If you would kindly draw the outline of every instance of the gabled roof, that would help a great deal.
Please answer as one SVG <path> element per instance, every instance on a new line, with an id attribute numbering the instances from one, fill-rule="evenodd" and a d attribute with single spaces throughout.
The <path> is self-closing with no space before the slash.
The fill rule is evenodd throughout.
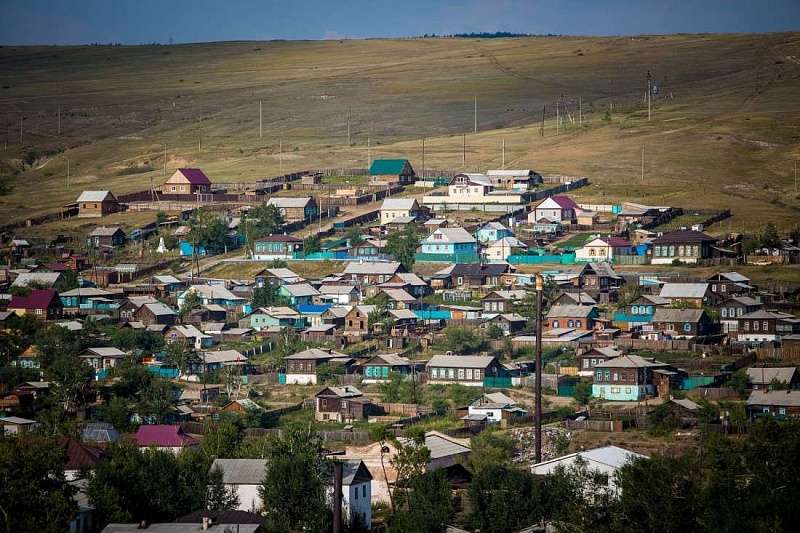
<path id="1" fill-rule="evenodd" d="M 123 358 L 127 355 L 125 352 L 114 347 L 94 347 L 85 349 L 83 357 L 90 356 L 96 356 L 114 358 L 118 359 Z"/>
<path id="2" fill-rule="evenodd" d="M 678 244 L 711 242 L 715 242 L 717 240 L 704 233 L 692 230 L 679 230 L 665 233 L 661 236 L 653 239 L 653 244 L 657 245 L 670 244 Z"/>
<path id="3" fill-rule="evenodd" d="M 594 465 L 603 465 L 613 469 L 617 469 L 634 460 L 640 458 L 646 458 L 646 456 L 615 446 L 606 446 L 599 448 L 575 453 L 556 458 L 533 465 L 532 470 L 534 474 L 542 474 L 549 473 L 554 466 L 559 465 L 568 466 L 576 462 L 578 458 L 588 463 L 589 470 L 594 470 Z"/>
<path id="4" fill-rule="evenodd" d="M 506 236 L 502 238 L 491 242 L 487 244 L 487 248 L 519 248 L 527 248 L 528 246 L 524 243 L 520 241 L 514 236 Z"/>
<path id="5" fill-rule="evenodd" d="M 302 239 L 295 237 L 291 235 L 276 234 L 259 238 L 254 242 L 287 242 L 298 243 L 303 242 Z"/>
<path id="6" fill-rule="evenodd" d="M 791 382 L 797 371 L 796 367 L 778 367 L 774 368 L 748 368 L 746 371 L 749 381 L 754 384 L 765 385 L 770 384 L 773 380 L 787 384 Z"/>
<path id="7" fill-rule="evenodd" d="M 103 456 L 102 450 L 87 446 L 75 439 L 70 437 L 66 437 L 59 440 L 60 446 L 65 449 L 67 457 L 67 461 L 63 468 L 66 470 L 72 470 L 93 469 Z"/>
<path id="8" fill-rule="evenodd" d="M 381 207 L 381 210 L 412 210 L 417 206 L 417 202 L 415 198 L 385 198 Z"/>
<path id="9" fill-rule="evenodd" d="M 753 390 L 748 398 L 747 405 L 762 405 L 788 407 L 800 407 L 800 390 L 775 390 L 773 391 Z"/>
<path id="10" fill-rule="evenodd" d="M 551 200 L 557 204 L 561 209 L 570 209 L 575 210 L 579 208 L 578 204 L 568 196 L 560 195 L 555 195 L 545 199 L 536 206 L 537 208 L 547 201 L 547 200 Z"/>
<path id="11" fill-rule="evenodd" d="M 313 359 L 318 359 L 345 358 L 349 358 L 349 356 L 345 354 L 337 352 L 333 350 L 317 348 L 310 348 L 283 358 L 293 360 L 300 359 L 304 360 Z"/>
<path id="12" fill-rule="evenodd" d="M 794 316 L 787 313 L 778 312 L 772 311 L 761 310 L 757 310 L 743 315 L 738 317 L 740 319 L 764 319 L 768 320 L 773 319 L 778 319 L 795 318 Z"/>
<path id="13" fill-rule="evenodd" d="M 453 438 L 436 431 L 430 431 L 425 433 L 424 440 L 424 446 L 430 450 L 430 459 L 433 460 L 447 457 L 467 454 L 471 452 L 471 448 L 463 441 L 459 441 Z M 397 439 L 406 444 L 412 442 L 411 439 L 404 437 Z"/>
<path id="14" fill-rule="evenodd" d="M 720 272 L 722 273 L 715 274 L 709 277 L 706 281 L 711 281 L 719 277 L 728 281 L 736 283 L 747 283 L 751 279 L 736 272 Z"/>
<path id="15" fill-rule="evenodd" d="M 659 296 L 662 298 L 703 298 L 707 293 L 709 289 L 709 283 L 665 283 L 662 287 Z"/>
<path id="16" fill-rule="evenodd" d="M 547 314 L 547 318 L 572 318 L 589 317 L 594 312 L 596 313 L 597 308 L 591 305 L 567 305 L 562 304 L 558 305 L 555 305 L 551 307 Z"/>
<path id="17" fill-rule="evenodd" d="M 436 244 L 447 243 L 477 243 L 476 239 L 468 232 L 464 228 L 458 227 L 454 227 L 452 228 L 438 228 L 424 240 L 424 242 Z M 441 236 L 441 238 L 436 238 L 437 234 Z"/>
<path id="18" fill-rule="evenodd" d="M 199 297 L 207 299 L 237 300 L 241 301 L 245 299 L 234 294 L 229 290 L 223 286 L 217 285 L 192 285 L 182 294 L 185 294 L 190 291 L 197 293 Z"/>
<path id="19" fill-rule="evenodd" d="M 52 289 L 33 289 L 28 296 L 23 296 L 13 295 L 9 304 L 9 309 L 47 309 L 56 298 L 57 300 L 57 292 Z"/>
<path id="20" fill-rule="evenodd" d="M 395 318 L 397 320 L 417 320 L 418 318 L 417 314 L 413 311 L 409 309 L 394 309 L 388 311 L 388 314 Z"/>
<path id="21" fill-rule="evenodd" d="M 372 363 L 377 358 L 379 358 L 389 366 L 407 366 L 411 364 L 411 360 L 408 359 L 397 354 L 376 354 L 362 364 L 364 365 L 368 365 Z"/>
<path id="22" fill-rule="evenodd" d="M 316 296 L 320 294 L 313 286 L 308 283 L 299 283 L 297 284 L 285 284 L 281 286 L 281 289 L 285 291 L 293 297 L 299 297 Z"/>
<path id="23" fill-rule="evenodd" d="M 570 292 L 562 292 L 557 299 L 565 298 L 571 300 L 577 305 L 596 305 L 597 301 L 588 294 L 589 293 L 583 292 L 576 293 Z"/>
<path id="24" fill-rule="evenodd" d="M 114 235 L 119 232 L 125 233 L 119 226 L 104 227 L 106 226 L 99 226 L 101 227 L 96 227 L 93 231 L 89 233 L 89 236 L 98 236 L 102 237 L 105 236 L 110 237 Z"/>
<path id="25" fill-rule="evenodd" d="M 695 323 L 700 321 L 704 313 L 705 313 L 703 309 L 679 309 L 659 307 L 655 311 L 652 321 L 655 323 Z"/>
<path id="26" fill-rule="evenodd" d="M 219 458 L 214 460 L 209 471 L 212 471 L 217 468 L 221 470 L 224 484 L 247 485 L 260 485 L 265 478 L 266 460 L 262 459 L 221 459 Z"/>
<path id="27" fill-rule="evenodd" d="M 196 440 L 185 433 L 179 425 L 142 425 L 138 429 L 134 438 L 140 447 L 156 446 L 157 447 L 181 447 L 192 446 L 198 443 Z"/>
<path id="28" fill-rule="evenodd" d="M 351 459 L 342 461 L 342 482 L 343 486 L 348 486 L 371 481 L 374 478 L 362 460 Z"/>
<path id="29" fill-rule="evenodd" d="M 496 359 L 490 356 L 473 356 L 451 355 L 435 355 L 427 364 L 428 367 L 465 368 L 485 368 L 491 365 Z"/>
<path id="30" fill-rule="evenodd" d="M 267 203 L 267 205 L 272 205 L 279 208 L 303 208 L 310 204 L 313 199 L 310 197 L 272 197 Z"/>
<path id="31" fill-rule="evenodd" d="M 495 221 L 491 221 L 486 223 L 479 228 L 478 231 L 485 230 L 509 230 L 506 226 L 499 222 Z"/>
<path id="32" fill-rule="evenodd" d="M 57 272 L 24 272 L 17 276 L 11 286 L 15 287 L 26 286 L 33 284 L 42 285 L 51 287 L 63 276 Z"/>
<path id="33" fill-rule="evenodd" d="M 669 366 L 664 363 L 659 362 L 652 359 L 648 359 L 635 355 L 630 354 L 626 355 L 622 355 L 596 364 L 594 368 L 638 368 L 661 367 Z"/>
<path id="34" fill-rule="evenodd" d="M 401 264 L 398 262 L 371 262 L 369 263 L 349 262 L 344 271 L 344 275 L 356 274 L 390 275 L 396 273 L 401 268 Z"/>
<path id="35" fill-rule="evenodd" d="M 489 170 L 486 172 L 487 176 L 491 177 L 495 176 L 500 177 L 505 177 L 528 178 L 535 174 L 531 169 L 522 169 L 518 170 L 514 169 L 495 169 L 493 170 Z"/>
<path id="36" fill-rule="evenodd" d="M 110 191 L 106 190 L 99 190 L 97 191 L 83 191 L 78 198 L 76 202 L 102 202 L 108 199 L 113 200 L 117 200 L 114 196 Z"/>
<path id="37" fill-rule="evenodd" d="M 363 396 L 363 393 L 355 387 L 350 385 L 346 385 L 342 386 L 329 386 L 318 392 L 315 396 L 329 396 L 333 395 L 339 398 L 354 398 Z"/>
<path id="38" fill-rule="evenodd" d="M 324 284 L 320 286 L 319 293 L 325 295 L 340 295 L 349 294 L 358 289 L 354 285 L 344 284 Z"/>
<path id="39" fill-rule="evenodd" d="M 493 185 L 490 179 L 486 175 L 478 173 L 463 173 L 456 176 L 457 177 L 465 177 L 470 184 L 485 186 L 491 187 Z"/>
<path id="40" fill-rule="evenodd" d="M 146 303 L 143 307 L 150 311 L 154 316 L 171 316 L 177 314 L 173 309 L 166 305 L 162 303 L 158 302 L 159 303 Z"/>
<path id="41" fill-rule="evenodd" d="M 746 306 L 762 306 L 763 303 L 750 296 L 733 296 L 723 301 L 723 306 L 729 302 L 734 302 Z"/>
<path id="42" fill-rule="evenodd" d="M 246 356 L 235 350 L 222 350 L 210 352 L 204 352 L 203 357 L 206 364 L 245 364 L 248 360 Z"/>
<path id="43" fill-rule="evenodd" d="M 402 289 L 389 288 L 385 288 L 381 291 L 388 296 L 390 300 L 404 302 L 412 302 L 416 301 L 416 298 L 404 290 Z"/>
<path id="44" fill-rule="evenodd" d="M 187 180 L 190 184 L 195 185 L 210 185 L 211 183 L 210 179 L 206 176 L 202 170 L 198 168 L 180 168 L 175 172 L 180 172 Z"/>
<path id="45" fill-rule="evenodd" d="M 372 162 L 369 171 L 369 175 L 373 176 L 386 175 L 399 175 L 403 173 L 408 163 L 408 159 L 377 159 Z"/>

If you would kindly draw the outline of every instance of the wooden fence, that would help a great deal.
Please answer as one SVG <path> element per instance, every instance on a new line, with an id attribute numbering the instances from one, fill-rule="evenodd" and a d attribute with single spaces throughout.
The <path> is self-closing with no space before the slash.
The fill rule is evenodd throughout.
<path id="1" fill-rule="evenodd" d="M 775 361 L 796 363 L 800 362 L 800 346 L 784 346 L 780 347 L 771 347 L 757 348 L 755 349 L 756 359 L 759 361 Z"/>
<path id="2" fill-rule="evenodd" d="M 606 432 L 622 432 L 624 428 L 623 420 L 575 420 L 567 419 L 562 422 L 567 429 L 576 430 L 580 429 L 584 430 Z"/>
<path id="3" fill-rule="evenodd" d="M 324 441 L 348 442 L 361 443 L 365 443 L 370 441 L 369 433 L 365 431 L 342 431 L 317 431 L 314 433 Z M 279 428 L 247 428 L 245 431 L 245 437 L 272 437 L 281 438 L 284 434 L 284 430 Z"/>

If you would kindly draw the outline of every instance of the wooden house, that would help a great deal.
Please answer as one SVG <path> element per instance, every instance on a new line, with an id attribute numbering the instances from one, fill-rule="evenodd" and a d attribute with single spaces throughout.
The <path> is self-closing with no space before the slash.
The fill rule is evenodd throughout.
<path id="1" fill-rule="evenodd" d="M 19 316 L 30 315 L 45 320 L 53 320 L 61 317 L 63 313 L 63 307 L 57 292 L 53 289 L 32 289 L 27 296 L 13 295 L 8 305 L 8 310 Z"/>
<path id="2" fill-rule="evenodd" d="M 328 349 L 314 348 L 310 348 L 291 355 L 284 358 L 286 368 L 285 379 L 286 384 L 317 384 L 317 371 L 318 367 L 324 364 L 333 365 L 343 365 L 348 368 L 354 362 L 350 356 Z"/>
<path id="3" fill-rule="evenodd" d="M 790 366 L 788 367 L 751 367 L 746 370 L 748 381 L 748 385 L 751 389 L 756 390 L 791 389 L 796 389 L 800 388 L 800 372 L 798 372 L 797 367 Z"/>
<path id="4" fill-rule="evenodd" d="M 696 337 L 708 335 L 714 333 L 714 324 L 703 309 L 697 309 L 691 308 L 681 309 L 661 307 L 656 309 L 652 319 L 651 331 L 658 337 L 667 337 L 673 339 L 692 339 Z M 652 332 L 649 336 L 653 336 Z"/>
<path id="5" fill-rule="evenodd" d="M 415 172 L 410 163 L 407 159 L 376 159 L 372 163 L 369 169 L 370 180 L 372 184 L 387 185 L 400 185 L 413 184 L 416 178 Z"/>
<path id="6" fill-rule="evenodd" d="M 397 219 L 414 219 L 420 214 L 420 207 L 415 198 L 385 198 L 380 210 L 380 216 L 381 224 L 386 225 Z"/>
<path id="7" fill-rule="evenodd" d="M 723 299 L 730 296 L 743 295 L 749 295 L 756 289 L 751 284 L 751 279 L 736 272 L 721 272 L 713 275 L 705 280 L 710 284 L 712 292 L 719 295 Z"/>
<path id="8" fill-rule="evenodd" d="M 101 217 L 119 211 L 120 207 L 116 197 L 109 191 L 104 190 L 100 191 L 83 191 L 77 200 L 79 212 L 78 217 L 84 218 L 93 217 Z"/>
<path id="9" fill-rule="evenodd" d="M 365 420 L 368 416 L 373 405 L 369 399 L 364 397 L 362 392 L 353 386 L 346 385 L 339 387 L 329 386 L 315 394 L 315 420 L 320 421 L 333 421 L 341 423 L 349 423 L 361 420 Z"/>
<path id="10" fill-rule="evenodd" d="M 578 367 L 578 374 L 582 376 L 593 376 L 596 365 L 622 355 L 623 352 L 613 347 L 593 347 L 586 351 L 581 353 L 576 356 Z"/>
<path id="11" fill-rule="evenodd" d="M 172 308 L 162 303 L 158 302 L 156 303 L 146 303 L 133 312 L 133 319 L 147 326 L 154 324 L 159 324 L 169 326 L 175 325 L 177 318 L 177 314 Z"/>
<path id="12" fill-rule="evenodd" d="M 108 227 L 102 226 L 96 228 L 88 234 L 87 244 L 90 248 L 111 247 L 121 246 L 125 244 L 126 236 L 125 232 L 120 227 L 116 226 Z"/>
<path id="13" fill-rule="evenodd" d="M 592 387 L 592 396 L 601 400 L 622 401 L 640 401 L 649 396 L 667 397 L 672 386 L 677 385 L 682 376 L 681 372 L 672 368 L 668 364 L 634 355 L 621 355 L 595 365 L 594 381 Z"/>
<path id="14" fill-rule="evenodd" d="M 652 240 L 653 246 L 651 264 L 671 264 L 675 261 L 694 264 L 701 260 L 712 258 L 712 247 L 717 240 L 701 232 L 690 230 L 680 230 L 666 233 Z"/>
<path id="15" fill-rule="evenodd" d="M 485 377 L 505 377 L 508 373 L 495 357 L 489 356 L 436 355 L 425 365 L 428 373 L 428 384 L 451 384 L 456 383 L 468 386 L 483 386 Z"/>
<path id="16" fill-rule="evenodd" d="M 420 371 L 425 364 L 414 362 L 407 358 L 394 354 L 378 354 L 373 356 L 362 364 L 363 383 L 374 383 L 388 381 L 390 378 L 390 374 L 397 374 L 409 378 L 414 370 Z"/>
<path id="17" fill-rule="evenodd" d="M 592 330 L 599 315 L 599 311 L 597 307 L 593 306 L 573 305 L 556 305 L 551 307 L 546 316 L 545 321 L 545 325 L 546 329 L 559 329 L 566 328 L 585 331 Z"/>
<path id="18" fill-rule="evenodd" d="M 275 206 L 283 217 L 286 222 L 296 222 L 313 219 L 318 216 L 319 212 L 316 200 L 312 197 L 271 197 L 267 203 L 267 205 Z"/>
<path id="19" fill-rule="evenodd" d="M 162 193 L 177 195 L 190 195 L 200 193 L 209 193 L 211 189 L 211 182 L 201 169 L 193 168 L 178 168 L 162 186 Z"/>
<path id="20" fill-rule="evenodd" d="M 762 417 L 771 417 L 779 419 L 800 419 L 800 390 L 775 390 L 771 391 L 763 390 L 753 390 L 747 400 L 747 410 L 751 419 L 756 419 Z"/>
<path id="21" fill-rule="evenodd" d="M 717 308 L 720 314 L 720 322 L 722 329 L 722 333 L 726 333 L 730 336 L 735 336 L 738 332 L 738 318 L 742 316 L 762 309 L 764 304 L 752 297 L 743 295 L 733 295 L 719 303 Z"/>

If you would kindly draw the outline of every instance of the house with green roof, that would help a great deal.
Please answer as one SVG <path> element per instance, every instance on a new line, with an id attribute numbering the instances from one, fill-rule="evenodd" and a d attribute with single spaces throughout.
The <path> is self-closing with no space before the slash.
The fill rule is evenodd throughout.
<path id="1" fill-rule="evenodd" d="M 416 177 L 415 172 L 410 163 L 407 159 L 377 159 L 372 162 L 369 171 L 370 179 L 372 184 L 382 184 L 386 185 L 391 184 L 398 184 L 402 185 L 414 183 Z"/>

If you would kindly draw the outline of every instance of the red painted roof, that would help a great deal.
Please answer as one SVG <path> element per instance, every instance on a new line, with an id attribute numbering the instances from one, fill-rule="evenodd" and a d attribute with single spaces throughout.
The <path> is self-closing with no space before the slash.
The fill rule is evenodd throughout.
<path id="1" fill-rule="evenodd" d="M 57 296 L 57 292 L 53 289 L 32 289 L 28 296 L 21 296 L 13 295 L 8 309 L 47 309 L 51 303 Z"/>
<path id="2" fill-rule="evenodd" d="M 578 205 L 570 198 L 566 196 L 552 196 L 551 198 L 563 209 L 578 209 Z"/>
<path id="3" fill-rule="evenodd" d="M 602 240 L 612 247 L 628 247 L 632 246 L 631 242 L 623 238 L 619 237 L 609 236 L 611 237 L 603 237 Z"/>
<path id="4" fill-rule="evenodd" d="M 65 448 L 68 459 L 64 469 L 68 470 L 93 469 L 103 456 L 103 451 L 97 448 L 87 446 L 73 438 L 63 438 L 59 441 L 61 446 Z"/>
<path id="5" fill-rule="evenodd" d="M 197 185 L 210 185 L 211 183 L 210 179 L 207 177 L 201 169 L 193 168 L 181 168 L 177 169 L 186 177 L 190 184 Z"/>
<path id="6" fill-rule="evenodd" d="M 143 425 L 138 428 L 135 438 L 140 447 L 154 446 L 159 447 L 182 447 L 195 445 L 198 442 L 193 438 L 185 434 L 179 425 Z"/>

